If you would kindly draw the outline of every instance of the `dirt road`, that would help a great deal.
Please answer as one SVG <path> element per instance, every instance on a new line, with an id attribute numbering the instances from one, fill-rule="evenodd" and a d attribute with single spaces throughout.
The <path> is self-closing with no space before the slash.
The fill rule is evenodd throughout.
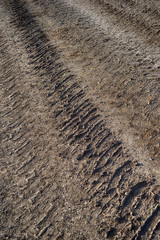
<path id="1" fill-rule="evenodd" d="M 17 239 L 30 240 L 34 239 L 73 240 L 98 240 L 107 239 L 122 240 L 156 240 L 160 239 L 160 166 L 159 162 L 160 152 L 160 37 L 160 5 L 158 0 L 131 0 L 127 1 L 113 0 L 58 0 L 35 1 L 31 0 L 0 0 L 0 82 L 1 86 L 0 91 L 1 116 L 0 121 L 1 138 L 0 157 L 1 202 L 0 229 L 0 239 Z"/>

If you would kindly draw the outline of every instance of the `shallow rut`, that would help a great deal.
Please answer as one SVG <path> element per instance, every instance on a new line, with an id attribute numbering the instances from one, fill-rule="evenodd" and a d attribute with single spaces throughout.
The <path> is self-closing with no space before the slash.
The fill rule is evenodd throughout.
<path id="1" fill-rule="evenodd" d="M 159 239 L 160 208 L 159 203 L 159 186 L 156 174 L 148 169 L 141 161 L 133 156 L 125 142 L 113 130 L 107 122 L 101 109 L 86 88 L 83 88 L 83 81 L 65 61 L 55 35 L 55 42 L 47 36 L 37 17 L 30 10 L 34 5 L 20 1 L 11 0 L 1 4 L 0 9 L 1 13 L 0 26 L 2 30 L 0 35 L 1 73 L 1 163 L 1 224 L 0 233 L 1 239 L 107 239 Z"/>

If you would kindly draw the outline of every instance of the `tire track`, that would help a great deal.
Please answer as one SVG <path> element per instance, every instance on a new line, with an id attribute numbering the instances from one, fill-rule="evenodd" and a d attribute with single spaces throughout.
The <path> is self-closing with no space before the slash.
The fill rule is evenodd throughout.
<path id="1" fill-rule="evenodd" d="M 159 48 L 156 44 L 146 43 L 147 35 L 141 30 L 141 34 L 136 32 L 136 26 L 128 18 L 125 23 L 122 17 L 122 28 L 120 19 L 115 21 L 114 12 L 108 13 L 108 9 L 101 7 L 106 4 L 99 3 L 91 3 L 82 0 L 80 5 L 77 1 L 68 1 L 52 2 L 49 1 L 44 3 L 40 2 L 35 6 L 38 7 L 40 16 L 34 12 L 34 7 L 30 8 L 40 23 L 51 41 L 56 38 L 61 48 L 63 61 L 78 74 L 82 79 L 82 75 L 86 82 L 82 85 L 89 91 L 91 96 L 94 94 L 94 100 L 100 102 L 99 106 L 104 112 L 113 111 L 108 108 L 108 102 L 112 107 L 116 107 L 117 115 L 109 121 L 113 123 L 115 129 L 117 124 L 120 124 L 120 128 L 123 129 L 123 122 L 132 131 L 134 127 L 133 135 L 138 135 L 137 139 L 133 139 L 133 146 L 136 141 L 145 148 L 148 149 L 152 159 L 158 158 L 159 146 L 154 143 L 159 141 L 159 134 L 157 130 L 159 123 L 159 108 L 158 104 L 159 100 Z M 146 13 L 149 18 L 150 9 L 154 11 L 155 7 L 148 3 Z M 143 0 L 139 15 L 144 15 L 143 8 L 144 3 Z M 136 10 L 141 3 L 135 3 L 133 4 Z M 126 128 L 123 135 L 124 140 L 126 140 Z M 115 119 L 121 119 L 122 116 L 122 120 L 114 123 Z M 117 8 L 122 7 L 117 2 Z M 92 79 L 92 81 L 87 81 L 87 79 Z M 54 24 L 54 30 L 52 27 Z"/>
<path id="2" fill-rule="evenodd" d="M 159 44 L 159 41 L 157 41 L 159 38 L 159 31 L 160 27 L 159 22 L 159 14 L 158 9 L 159 11 L 160 7 L 156 1 L 155 1 L 151 3 L 148 1 L 138 1 L 140 2 L 132 1 L 114 1 L 106 0 L 108 1 L 103 0 L 105 1 L 92 1 L 95 3 L 100 4 L 101 7 L 108 12 L 116 17 L 117 19 L 116 24 L 117 22 L 120 26 L 120 22 L 126 26 L 129 25 L 129 27 L 133 26 L 133 31 L 137 31 L 138 29 L 138 33 L 146 36 L 143 38 L 153 44 Z"/>
<path id="3" fill-rule="evenodd" d="M 155 234 L 158 223 L 159 205 L 158 195 L 153 191 L 153 197 L 150 197 L 150 192 L 155 185 L 153 177 L 137 174 L 138 164 L 124 149 L 124 144 L 116 138 L 115 134 L 106 126 L 100 111 L 87 97 L 85 92 L 78 83 L 76 77 L 69 69 L 65 67 L 58 52 L 58 46 L 53 47 L 36 21 L 35 17 L 30 13 L 22 2 L 8 1 L 5 10 L 11 14 L 12 21 L 10 21 L 11 27 L 17 30 L 16 34 L 22 43 L 22 52 L 27 53 L 26 61 L 32 72 L 25 80 L 23 71 L 19 70 L 14 63 L 15 58 L 10 52 L 10 48 L 5 45 L 5 37 L 2 37 L 2 44 L 0 48 L 3 57 L 2 70 L 3 79 L 3 108 L 5 116 L 4 125 L 8 126 L 4 135 L 11 129 L 13 133 L 17 129 L 15 141 L 12 141 L 10 147 L 13 152 L 11 159 L 7 158 L 11 165 L 5 171 L 6 177 L 3 173 L 3 183 L 4 191 L 12 196 L 3 197 L 3 223 L 7 222 L 8 226 L 4 225 L 2 235 L 3 239 L 12 238 L 33 239 L 37 238 L 50 239 L 105 239 L 109 238 L 116 239 L 146 239 L 142 236 L 148 236 L 149 226 Z M 138 204 L 138 197 L 142 190 L 146 192 L 142 199 L 145 203 L 138 206 L 137 214 L 134 214 L 133 202 Z M 9 60 L 11 62 L 10 71 L 6 71 Z M 7 213 L 12 219 L 12 224 L 6 217 Z M 27 85 L 27 80 L 32 76 L 32 81 Z M 8 146 L 4 144 L 6 153 Z M 9 97 L 9 102 L 4 101 Z M 33 85 L 35 90 L 31 92 Z M 6 206 L 12 203 L 10 207 Z"/>

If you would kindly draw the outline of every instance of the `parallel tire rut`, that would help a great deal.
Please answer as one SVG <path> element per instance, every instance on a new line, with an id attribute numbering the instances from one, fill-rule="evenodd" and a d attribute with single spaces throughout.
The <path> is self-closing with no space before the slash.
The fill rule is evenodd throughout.
<path id="1" fill-rule="evenodd" d="M 2 144 L 0 165 L 1 169 L 1 226 L 0 235 L 1 239 L 104 239 L 159 239 L 159 221 L 160 217 L 159 194 L 160 189 L 155 176 L 144 169 L 147 168 L 130 154 L 126 145 L 105 121 L 103 114 L 99 107 L 87 93 L 77 75 L 64 63 L 59 46 L 56 42 L 52 43 L 34 15 L 29 9 L 27 1 L 8 0 L 0 5 L 0 25 L 2 32 L 0 36 L 1 72 L 1 136 Z M 114 8 L 115 1 L 108 1 L 110 12 L 116 12 Z M 3 29 L 2 17 L 6 16 L 7 31 Z M 105 1 L 90 1 L 96 4 L 105 4 Z M 157 30 L 156 25 L 150 33 L 154 35 Z M 158 45 L 157 36 L 151 41 Z M 134 4 L 133 0 L 123 4 Z M 146 21 L 144 28 L 149 28 Z M 155 10 L 149 16 L 154 16 Z M 14 45 L 17 47 L 17 56 Z M 156 17 L 160 13 L 156 12 Z M 13 39 L 8 38 L 12 35 Z"/>

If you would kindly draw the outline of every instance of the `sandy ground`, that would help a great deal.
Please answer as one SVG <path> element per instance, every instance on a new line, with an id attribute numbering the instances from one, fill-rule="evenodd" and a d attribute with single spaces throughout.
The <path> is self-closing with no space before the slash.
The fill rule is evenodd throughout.
<path id="1" fill-rule="evenodd" d="M 1 112 L 0 125 L 1 133 L 0 162 L 1 198 L 0 239 L 41 239 L 98 240 L 107 239 L 156 240 L 160 239 L 160 166 L 159 162 L 160 152 L 160 26 L 160 6 L 159 1 L 137 0 L 124 1 L 106 0 L 102 1 L 76 0 L 43 1 L 25 0 L 18 1 L 12 0 L 0 1 L 0 54 L 1 58 L 0 67 L 0 108 Z"/>

